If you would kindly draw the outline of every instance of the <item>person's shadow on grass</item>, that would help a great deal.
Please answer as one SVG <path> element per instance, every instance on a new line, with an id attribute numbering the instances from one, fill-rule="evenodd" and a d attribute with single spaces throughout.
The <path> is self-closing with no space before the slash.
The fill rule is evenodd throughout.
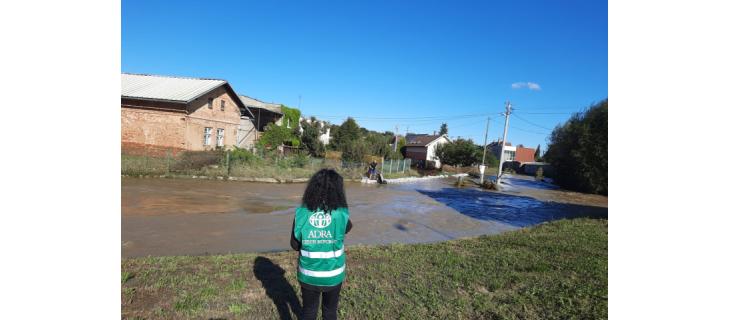
<path id="1" fill-rule="evenodd" d="M 281 319 L 292 319 L 290 311 L 298 316 L 300 315 L 301 307 L 298 297 L 294 289 L 289 283 L 284 276 L 285 270 L 267 258 L 259 256 L 255 258 L 253 269 L 255 276 L 261 283 L 265 289 L 267 295 L 274 303 Z"/>

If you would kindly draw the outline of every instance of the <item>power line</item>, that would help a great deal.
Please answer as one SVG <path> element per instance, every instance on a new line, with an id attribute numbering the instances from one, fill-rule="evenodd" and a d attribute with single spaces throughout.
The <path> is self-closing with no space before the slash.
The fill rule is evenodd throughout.
<path id="1" fill-rule="evenodd" d="M 519 131 L 522 131 L 528 133 L 539 135 L 549 135 L 550 133 L 541 132 L 537 132 L 529 130 L 527 130 L 513 125 L 509 128 L 515 129 Z"/>
<path id="2" fill-rule="evenodd" d="M 521 112 L 522 114 L 539 115 L 569 115 L 574 113 L 572 112 Z"/>
<path id="3" fill-rule="evenodd" d="M 485 116 L 497 113 L 479 113 L 477 114 L 449 115 L 438 116 L 434 116 L 414 117 L 413 116 L 407 117 L 379 117 L 359 116 L 337 115 L 312 115 L 319 118 L 338 118 L 336 119 L 345 118 L 361 119 L 384 120 L 433 120 L 448 119 L 466 117 Z"/>
<path id="4" fill-rule="evenodd" d="M 552 129 L 536 124 L 528 120 L 523 118 L 516 114 L 514 114 L 515 117 L 523 121 L 536 127 L 537 127 L 550 131 L 552 131 Z"/>

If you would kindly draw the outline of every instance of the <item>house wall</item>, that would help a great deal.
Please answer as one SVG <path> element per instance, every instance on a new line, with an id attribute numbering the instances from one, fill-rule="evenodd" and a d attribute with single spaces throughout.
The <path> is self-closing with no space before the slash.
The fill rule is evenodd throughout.
<path id="1" fill-rule="evenodd" d="M 238 129 L 241 120 L 239 107 L 231 97 L 231 93 L 224 87 L 220 87 L 188 104 L 123 98 L 121 102 L 122 140 L 122 151 L 128 153 L 140 153 L 140 150 L 156 150 L 161 152 L 168 149 L 174 153 L 184 150 L 201 150 L 214 149 L 216 140 L 216 129 L 220 128 L 224 129 L 224 146 L 229 148 L 235 145 L 237 141 Z M 211 146 L 203 146 L 204 127 L 212 127 Z M 209 109 L 207 105 L 209 96 L 213 98 L 213 108 Z M 220 104 L 222 100 L 226 101 L 224 110 L 220 111 Z"/>
<path id="2" fill-rule="evenodd" d="M 427 160 L 427 149 L 426 147 L 416 146 L 407 146 L 406 149 L 405 156 L 406 158 L 410 158 L 413 160 Z"/>
<path id="3" fill-rule="evenodd" d="M 241 118 L 239 107 L 234 101 L 230 94 L 224 87 L 220 87 L 196 99 L 189 103 L 187 109 L 188 113 L 187 120 L 188 118 L 185 134 L 186 150 L 210 150 L 216 148 L 216 139 L 217 129 L 221 128 L 224 129 L 224 139 L 223 143 L 225 148 L 231 148 L 236 145 Z M 210 145 L 204 145 L 204 127 L 212 127 Z M 213 104 L 212 108 L 208 108 L 208 98 L 213 98 Z M 225 109 L 221 111 L 221 101 L 225 101 Z"/>
<path id="4" fill-rule="evenodd" d="M 535 161 L 534 157 L 535 149 L 531 148 L 524 148 L 518 147 L 516 148 L 516 152 L 515 161 L 522 163 L 529 162 L 533 162 Z"/>
<path id="5" fill-rule="evenodd" d="M 435 151 L 437 146 L 448 142 L 448 141 L 445 137 L 441 137 L 427 146 L 427 160 L 431 161 L 435 161 L 434 162 L 436 168 L 440 168 L 441 164 L 440 160 L 436 159 Z"/>
<path id="6" fill-rule="evenodd" d="M 254 123 L 254 119 L 242 116 L 240 120 L 240 124 L 238 129 L 237 146 L 241 148 L 252 149 L 256 141 L 258 136 L 258 132 L 255 127 Z"/>
<path id="7" fill-rule="evenodd" d="M 319 136 L 319 140 L 325 145 L 329 145 L 331 137 L 330 136 L 330 128 L 327 128 L 325 132 Z"/>
<path id="8" fill-rule="evenodd" d="M 122 99 L 121 118 L 121 149 L 127 153 L 140 153 L 148 149 L 161 149 L 157 151 L 168 149 L 176 153 L 185 149 L 185 139 L 186 117 L 183 104 L 176 105 L 168 103 Z"/>

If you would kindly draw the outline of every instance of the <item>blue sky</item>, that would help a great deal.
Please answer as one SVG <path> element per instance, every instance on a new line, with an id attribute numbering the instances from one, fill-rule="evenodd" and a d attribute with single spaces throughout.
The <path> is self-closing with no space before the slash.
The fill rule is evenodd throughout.
<path id="1" fill-rule="evenodd" d="M 534 147 L 540 143 L 544 151 L 550 129 L 567 119 L 570 114 L 608 96 L 608 15 L 605 1 L 283 1 L 199 2 L 122 0 L 122 71 L 126 72 L 227 79 L 238 93 L 295 107 L 300 104 L 303 113 L 339 124 L 348 114 L 370 130 L 394 130 L 397 124 L 400 132 L 430 133 L 439 128 L 441 122 L 448 122 L 450 136 L 472 138 L 478 143 L 483 143 L 486 118 L 492 116 L 489 134 L 490 141 L 502 134 L 504 118 L 498 115 L 507 99 L 516 107 L 510 122 L 508 141 Z"/>

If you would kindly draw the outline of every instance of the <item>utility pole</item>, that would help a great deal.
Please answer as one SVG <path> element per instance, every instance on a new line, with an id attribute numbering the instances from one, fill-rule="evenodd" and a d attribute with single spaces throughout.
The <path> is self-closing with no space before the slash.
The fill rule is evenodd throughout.
<path id="1" fill-rule="evenodd" d="M 395 136 L 394 145 L 393 149 L 394 153 L 397 152 L 398 136 L 398 125 L 396 125 L 395 128 Z"/>
<path id="2" fill-rule="evenodd" d="M 481 165 L 482 169 L 479 171 L 481 171 L 480 179 L 480 183 L 481 185 L 484 181 L 485 169 L 486 171 L 485 162 L 487 141 L 489 141 L 487 139 L 490 121 L 491 121 L 491 117 L 488 117 L 486 126 L 484 142 L 483 151 L 483 156 Z"/>
<path id="3" fill-rule="evenodd" d="M 511 105 L 509 101 L 506 102 L 505 120 L 503 136 L 501 149 L 500 155 L 500 159 L 498 169 L 497 177 L 496 182 L 498 186 L 501 179 L 503 160 L 504 160 L 504 150 L 506 145 L 508 129 L 509 121 L 509 117 L 512 110 Z"/>

